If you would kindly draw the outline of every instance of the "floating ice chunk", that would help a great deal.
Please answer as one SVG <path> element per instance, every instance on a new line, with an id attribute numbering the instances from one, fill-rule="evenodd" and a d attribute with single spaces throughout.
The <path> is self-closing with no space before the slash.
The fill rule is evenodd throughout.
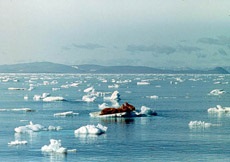
<path id="1" fill-rule="evenodd" d="M 29 95 L 25 95 L 24 98 L 24 100 L 28 100 L 29 97 L 27 96 Z"/>
<path id="2" fill-rule="evenodd" d="M 61 140 L 50 139 L 50 144 L 47 146 L 48 145 L 44 145 L 41 149 L 42 152 L 51 152 L 58 153 L 62 153 L 66 154 L 67 152 L 67 148 L 61 147 Z"/>
<path id="3" fill-rule="evenodd" d="M 38 101 L 42 99 L 43 98 L 39 95 L 34 95 L 33 99 L 34 101 Z"/>
<path id="4" fill-rule="evenodd" d="M 223 89 L 215 89 L 211 91 L 210 90 L 209 95 L 220 95 L 226 93 Z"/>
<path id="5" fill-rule="evenodd" d="M 62 129 L 60 126 L 54 127 L 56 126 L 49 126 L 48 129 L 50 131 L 58 131 Z"/>
<path id="6" fill-rule="evenodd" d="M 48 93 L 43 93 L 41 97 L 43 99 L 50 96 L 50 94 Z"/>
<path id="7" fill-rule="evenodd" d="M 26 90 L 26 88 L 21 88 L 9 87 L 8 90 Z"/>
<path id="8" fill-rule="evenodd" d="M 31 91 L 35 88 L 31 86 L 30 86 L 28 90 L 29 91 Z"/>
<path id="9" fill-rule="evenodd" d="M 141 115 L 145 115 L 150 116 L 158 114 L 150 108 L 145 106 L 142 106 L 141 109 L 140 115 L 141 113 Z"/>
<path id="10" fill-rule="evenodd" d="M 153 95 L 151 96 L 147 96 L 147 98 L 153 99 L 157 99 L 160 98 L 156 95 Z"/>
<path id="11" fill-rule="evenodd" d="M 107 131 L 107 127 L 106 126 L 102 126 L 101 124 L 96 125 L 98 126 L 93 125 L 89 125 L 83 126 L 79 128 L 74 131 L 75 134 L 92 134 L 99 135 L 105 133 Z"/>
<path id="12" fill-rule="evenodd" d="M 60 88 L 52 88 L 52 91 L 56 91 L 60 90 Z"/>
<path id="13" fill-rule="evenodd" d="M 115 85 L 108 85 L 108 88 L 119 88 L 119 85 L 117 84 L 113 84 Z"/>
<path id="14" fill-rule="evenodd" d="M 191 129 L 194 128 L 207 128 L 213 126 L 220 126 L 220 124 L 217 124 L 207 123 L 203 121 L 190 121 L 188 125 L 190 129 L 191 127 Z"/>
<path id="15" fill-rule="evenodd" d="M 118 91 L 114 91 L 111 96 L 110 99 L 111 100 L 120 100 L 120 95 Z"/>
<path id="16" fill-rule="evenodd" d="M 110 106 L 106 103 L 103 103 L 98 105 L 99 109 L 103 109 L 108 107 Z"/>
<path id="17" fill-rule="evenodd" d="M 30 112 L 31 112 L 35 111 L 29 108 L 14 108 L 12 109 L 0 109 L 0 111 L 21 111 Z"/>
<path id="18" fill-rule="evenodd" d="M 68 149 L 67 151 L 68 153 L 72 152 L 76 152 L 78 150 L 74 149 Z"/>
<path id="19" fill-rule="evenodd" d="M 46 102 L 59 101 L 64 101 L 66 100 L 62 97 L 58 96 L 50 96 L 45 98 L 42 100 Z"/>
<path id="20" fill-rule="evenodd" d="M 87 88 L 83 91 L 86 93 L 93 92 L 95 89 L 92 87 L 88 87 L 90 88 Z"/>
<path id="21" fill-rule="evenodd" d="M 97 97 L 90 95 L 85 95 L 82 97 L 82 101 L 89 102 L 94 102 L 95 101 Z"/>
<path id="22" fill-rule="evenodd" d="M 116 100 L 111 100 L 112 106 L 110 107 L 119 108 L 120 106 L 120 105 L 118 101 Z"/>
<path id="23" fill-rule="evenodd" d="M 33 124 L 30 120 L 30 124 L 29 125 L 16 127 L 14 130 L 16 131 L 14 132 L 21 133 L 28 133 L 35 132 L 44 131 L 51 130 L 49 131 L 56 130 L 54 131 L 59 130 L 62 128 L 60 126 L 56 127 L 52 126 L 49 126 L 47 129 L 45 126 L 38 124 Z"/>
<path id="24" fill-rule="evenodd" d="M 142 82 L 137 82 L 137 85 L 149 85 L 150 83 L 146 81 L 140 81 Z"/>
<path id="25" fill-rule="evenodd" d="M 223 107 L 220 105 L 215 106 L 217 107 L 209 108 L 207 111 L 210 113 L 229 113 L 230 111 L 230 107 Z"/>
<path id="26" fill-rule="evenodd" d="M 77 86 L 81 83 L 73 83 L 69 85 L 71 86 L 69 87 L 79 87 Z"/>
<path id="27" fill-rule="evenodd" d="M 9 145 L 25 145 L 29 142 L 25 141 L 22 141 L 17 140 L 13 141 L 12 141 L 7 144 Z"/>
<path id="28" fill-rule="evenodd" d="M 67 117 L 65 116 L 74 116 L 79 114 L 80 113 L 75 113 L 72 111 L 67 111 L 69 112 L 56 113 L 54 114 L 55 118 L 57 116 Z"/>
<path id="29" fill-rule="evenodd" d="M 16 109 L 11 109 L 11 111 L 23 111 L 28 112 L 32 112 L 35 111 L 29 108 L 14 108 Z"/>

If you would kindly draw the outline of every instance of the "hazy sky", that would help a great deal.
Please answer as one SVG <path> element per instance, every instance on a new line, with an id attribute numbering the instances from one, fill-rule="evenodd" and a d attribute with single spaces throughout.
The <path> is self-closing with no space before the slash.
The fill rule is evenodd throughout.
<path id="1" fill-rule="evenodd" d="M 87 64 L 85 63 L 104 65 L 143 65 L 153 67 L 205 67 L 226 66 L 230 65 L 230 0 L 0 0 L 0 64 L 6 64 L 23 63 L 39 61 L 47 61 L 72 65 L 73 64 Z"/>

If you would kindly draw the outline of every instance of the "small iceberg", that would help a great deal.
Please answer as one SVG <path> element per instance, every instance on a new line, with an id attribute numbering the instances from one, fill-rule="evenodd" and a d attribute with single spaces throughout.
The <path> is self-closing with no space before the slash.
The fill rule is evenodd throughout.
<path id="1" fill-rule="evenodd" d="M 210 113 L 229 113 L 230 111 L 230 107 L 223 107 L 220 105 L 215 106 L 217 107 L 209 108 L 207 111 Z"/>
<path id="2" fill-rule="evenodd" d="M 88 134 L 99 135 L 105 133 L 107 131 L 107 127 L 100 124 L 96 125 L 98 126 L 93 125 L 89 125 L 83 126 L 79 128 L 74 131 L 75 134 Z"/>
<path id="3" fill-rule="evenodd" d="M 213 96 L 221 95 L 225 93 L 227 93 L 222 89 L 215 89 L 211 91 L 210 90 L 209 95 L 215 95 Z"/>
<path id="4" fill-rule="evenodd" d="M 74 116 L 78 115 L 80 113 L 75 113 L 72 111 L 67 111 L 69 112 L 55 113 L 54 115 L 55 117 L 60 116 L 61 117 Z"/>
<path id="5" fill-rule="evenodd" d="M 55 153 L 59 153 L 66 154 L 68 150 L 66 149 L 68 148 L 61 147 L 61 140 L 50 139 L 50 144 L 48 145 L 43 145 L 45 146 L 41 147 L 41 151 L 44 152 Z"/>
<path id="6" fill-rule="evenodd" d="M 203 121 L 190 121 L 188 125 L 190 129 L 197 128 L 207 128 L 213 126 L 220 126 L 220 124 L 217 124 L 207 123 Z"/>
<path id="7" fill-rule="evenodd" d="M 12 146 L 15 145 L 25 145 L 29 142 L 26 141 L 23 141 L 15 140 L 16 141 L 12 141 L 7 144 Z"/>

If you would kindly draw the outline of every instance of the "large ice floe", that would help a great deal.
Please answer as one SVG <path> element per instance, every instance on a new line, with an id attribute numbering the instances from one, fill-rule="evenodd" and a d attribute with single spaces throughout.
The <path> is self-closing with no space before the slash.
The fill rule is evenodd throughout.
<path id="1" fill-rule="evenodd" d="M 97 112 L 92 112 L 88 114 L 92 117 L 98 117 L 102 118 L 111 117 L 142 117 L 151 116 L 155 116 L 158 114 L 150 108 L 142 105 L 141 110 L 136 110 L 134 106 L 127 103 L 127 102 L 123 104 L 118 108 L 110 108 L 110 107 L 102 109 L 101 111 Z"/>
<path id="2" fill-rule="evenodd" d="M 98 126 L 93 125 L 89 125 L 83 126 L 79 128 L 74 131 L 75 135 L 80 134 L 86 134 L 99 135 L 105 133 L 107 131 L 107 127 L 100 124 L 96 125 Z"/>
<path id="3" fill-rule="evenodd" d="M 222 107 L 221 105 L 217 105 L 216 107 L 209 108 L 207 111 L 210 113 L 230 113 L 230 107 Z"/>
<path id="4" fill-rule="evenodd" d="M 220 124 L 215 124 L 209 123 L 202 121 L 190 121 L 188 125 L 190 129 L 199 128 L 207 128 L 213 126 L 220 126 Z"/>
<path id="5" fill-rule="evenodd" d="M 25 126 L 21 126 L 17 127 L 14 129 L 16 133 L 29 133 L 33 132 L 46 131 L 57 131 L 63 129 L 59 126 L 55 127 L 56 126 L 50 126 L 46 127 L 42 125 L 38 124 L 33 124 L 32 120 L 31 122 L 30 120 L 30 124 Z"/>
<path id="6" fill-rule="evenodd" d="M 45 145 L 41 147 L 41 151 L 43 152 L 52 153 L 58 153 L 67 154 L 67 152 L 76 152 L 76 149 L 69 150 L 66 148 L 62 147 L 61 142 L 61 140 L 50 139 L 50 143 L 49 145 Z"/>

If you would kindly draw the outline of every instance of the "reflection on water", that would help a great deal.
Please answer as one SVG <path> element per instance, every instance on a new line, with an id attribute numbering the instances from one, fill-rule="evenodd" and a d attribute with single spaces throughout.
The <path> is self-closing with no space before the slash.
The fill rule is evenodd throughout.
<path id="1" fill-rule="evenodd" d="M 33 143 L 33 141 L 37 141 L 38 135 L 38 133 L 36 132 L 28 132 L 26 133 L 16 133 L 14 134 L 15 140 L 23 141 L 24 140 L 28 140 L 29 138 L 30 143 Z"/>
<path id="2" fill-rule="evenodd" d="M 102 123 L 103 122 L 105 124 L 117 123 L 126 124 L 134 124 L 135 121 L 134 118 L 102 118 L 100 119 Z"/>
<path id="3" fill-rule="evenodd" d="M 90 144 L 94 143 L 98 140 L 105 139 L 107 138 L 107 135 L 105 134 L 98 135 L 92 134 L 75 134 L 75 136 L 78 140 L 79 138 L 80 143 L 86 144 Z M 98 139 L 99 138 L 101 139 Z"/>
<path id="4" fill-rule="evenodd" d="M 67 157 L 67 154 L 58 153 L 52 152 L 47 153 L 49 152 L 42 152 L 42 153 L 45 157 L 49 157 L 50 160 L 48 161 L 53 162 L 59 162 L 66 161 Z"/>

